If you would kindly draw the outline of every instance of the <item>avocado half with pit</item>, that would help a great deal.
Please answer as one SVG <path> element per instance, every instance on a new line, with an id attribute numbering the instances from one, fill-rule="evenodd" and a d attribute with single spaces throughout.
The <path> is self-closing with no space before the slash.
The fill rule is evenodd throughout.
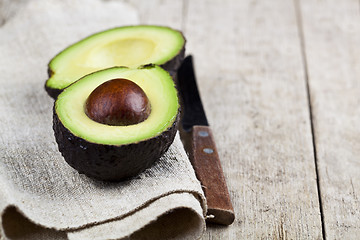
<path id="1" fill-rule="evenodd" d="M 48 70 L 49 78 L 45 84 L 45 89 L 51 97 L 56 98 L 61 91 L 75 81 L 84 76 L 93 72 L 116 66 L 124 66 L 134 68 L 149 64 L 154 64 L 162 66 L 163 68 L 173 74 L 177 71 L 184 57 L 185 45 L 185 39 L 181 32 L 167 27 L 147 25 L 138 25 L 115 28 L 94 34 L 68 47 L 53 58 L 48 65 Z"/>
<path id="2" fill-rule="evenodd" d="M 102 180 L 117 181 L 134 176 L 150 166 L 166 152 L 173 141 L 176 133 L 179 113 L 179 103 L 176 89 L 173 81 L 168 72 L 158 66 L 152 65 L 133 69 L 122 67 L 115 67 L 95 72 L 85 76 L 68 87 L 60 94 L 54 104 L 53 127 L 58 147 L 67 163 L 79 172 L 91 177 Z"/>

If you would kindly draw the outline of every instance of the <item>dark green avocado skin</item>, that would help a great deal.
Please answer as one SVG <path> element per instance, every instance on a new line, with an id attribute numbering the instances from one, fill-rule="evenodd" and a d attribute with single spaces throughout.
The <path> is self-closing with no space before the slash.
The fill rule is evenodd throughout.
<path id="1" fill-rule="evenodd" d="M 57 89 L 48 87 L 45 83 L 45 89 L 49 96 L 55 100 L 56 100 L 58 96 L 63 90 L 64 89 Z"/>
<path id="2" fill-rule="evenodd" d="M 49 96 L 53 98 L 55 101 L 60 93 L 61 93 L 63 89 L 59 89 L 53 88 L 47 86 L 47 80 L 44 85 L 44 87 Z M 48 67 L 48 78 L 49 78 L 53 75 L 53 71 L 51 70 L 49 66 Z"/>
<path id="3" fill-rule="evenodd" d="M 76 136 L 69 131 L 61 122 L 58 117 L 54 107 L 53 112 L 53 128 L 55 137 L 58 144 L 59 150 L 67 163 L 79 172 L 95 179 L 109 181 L 121 181 L 135 176 L 150 166 L 166 152 L 172 143 L 176 134 L 179 114 L 171 127 L 156 137 L 137 143 L 117 146 L 92 143 Z"/>
<path id="4" fill-rule="evenodd" d="M 179 68 L 181 64 L 184 59 L 185 53 L 185 44 L 184 42 L 184 46 L 180 51 L 175 57 L 164 64 L 163 64 L 159 66 L 169 72 L 170 75 L 174 78 L 176 75 L 177 71 Z M 63 90 L 64 89 L 60 89 L 52 88 L 47 85 L 47 80 L 45 84 L 45 89 L 49 96 L 55 100 L 56 100 L 58 96 Z M 49 79 L 53 74 L 53 71 L 51 70 L 49 66 L 48 67 L 48 75 Z"/>
<path id="5" fill-rule="evenodd" d="M 185 55 L 185 47 L 183 47 L 181 51 L 180 51 L 178 55 L 171 60 L 162 65 L 160 65 L 162 68 L 169 72 L 170 75 L 174 78 L 184 59 Z"/>

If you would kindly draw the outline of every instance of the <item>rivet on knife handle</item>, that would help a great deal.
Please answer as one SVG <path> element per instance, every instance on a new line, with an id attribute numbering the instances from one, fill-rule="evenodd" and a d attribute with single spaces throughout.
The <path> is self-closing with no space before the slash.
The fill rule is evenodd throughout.
<path id="1" fill-rule="evenodd" d="M 177 73 L 177 81 L 182 101 L 182 108 L 183 112 L 181 120 L 181 136 L 185 148 L 188 153 L 196 174 L 203 187 L 208 206 L 207 221 L 220 224 L 229 225 L 234 221 L 234 212 L 219 159 L 212 133 L 209 126 L 201 100 L 197 85 L 192 56 L 190 55 L 183 60 L 182 64 Z"/>
<path id="2" fill-rule="evenodd" d="M 190 159 L 195 170 L 197 176 L 203 186 L 204 193 L 207 200 L 208 208 L 207 214 L 209 217 L 206 221 L 220 224 L 229 225 L 233 222 L 235 217 L 233 208 L 228 191 L 217 151 L 212 133 L 210 128 L 206 126 L 194 126 L 191 135 L 192 139 L 192 143 L 190 155 Z"/>

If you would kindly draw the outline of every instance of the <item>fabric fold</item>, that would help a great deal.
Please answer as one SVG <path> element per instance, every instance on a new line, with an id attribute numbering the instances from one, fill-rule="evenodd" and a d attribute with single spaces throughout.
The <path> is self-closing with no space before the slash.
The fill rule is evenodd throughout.
<path id="1" fill-rule="evenodd" d="M 197 198 L 186 192 L 181 193 L 174 193 L 160 198 L 144 208 L 129 215 L 120 220 L 116 220 L 94 226 L 89 228 L 81 229 L 72 232 L 68 232 L 68 236 L 70 240 L 92 239 L 94 240 L 107 239 L 114 239 L 130 237 L 132 239 L 196 239 L 201 236 L 205 229 L 205 222 L 203 217 L 203 210 Z"/>

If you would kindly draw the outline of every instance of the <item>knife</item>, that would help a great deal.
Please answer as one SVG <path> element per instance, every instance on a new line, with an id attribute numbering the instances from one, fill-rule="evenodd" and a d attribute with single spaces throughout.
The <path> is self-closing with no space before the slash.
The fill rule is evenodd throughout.
<path id="1" fill-rule="evenodd" d="M 177 74 L 177 83 L 181 99 L 182 112 L 180 133 L 186 152 L 187 152 L 194 169 L 197 177 L 201 183 L 207 202 L 208 208 L 206 220 L 208 222 L 226 225 L 230 225 L 235 220 L 234 210 L 230 198 L 220 161 L 212 132 L 209 126 L 201 100 L 198 90 L 193 65 L 192 56 L 187 56 L 180 67 Z"/>

